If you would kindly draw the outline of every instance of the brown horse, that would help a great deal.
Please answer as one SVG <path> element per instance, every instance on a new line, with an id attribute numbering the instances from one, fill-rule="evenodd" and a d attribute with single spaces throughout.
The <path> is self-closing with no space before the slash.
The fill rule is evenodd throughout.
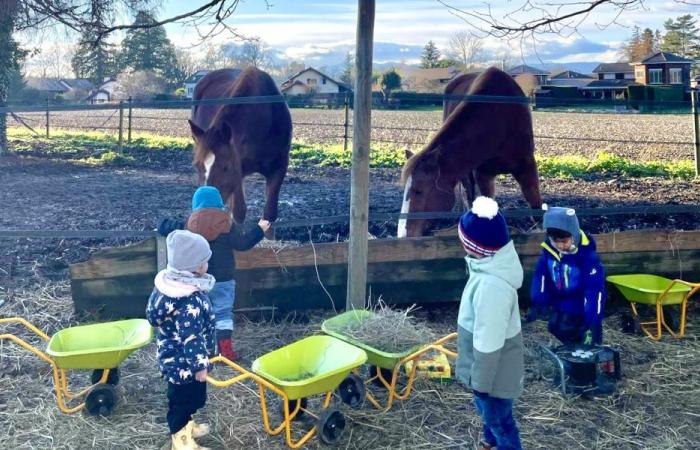
<path id="1" fill-rule="evenodd" d="M 527 201 L 534 208 L 541 207 L 538 176 L 534 155 L 534 141 L 531 116 L 528 104 L 504 102 L 503 97 L 512 97 L 518 100 L 525 100 L 524 93 L 510 76 L 497 68 L 492 67 L 479 74 L 465 74 L 458 77 L 446 87 L 445 93 L 455 95 L 496 96 L 495 102 L 453 100 L 444 102 L 443 126 L 425 147 L 414 155 L 407 151 L 407 160 L 402 173 L 402 182 L 406 185 L 401 213 L 451 210 L 455 203 L 455 189 L 460 181 L 466 190 L 469 202 L 474 199 L 477 184 L 482 195 L 493 197 L 495 193 L 495 175 L 510 172 L 518 182 Z M 435 221 L 424 219 L 400 219 L 398 237 L 426 235 L 434 227 Z"/>
<path id="2" fill-rule="evenodd" d="M 247 210 L 243 185 L 244 177 L 253 173 L 261 173 L 266 179 L 266 199 L 263 217 L 273 222 L 277 217 L 279 192 L 288 167 L 292 130 L 291 114 L 273 80 L 268 74 L 251 66 L 242 71 L 227 69 L 212 71 L 200 80 L 194 91 L 194 100 L 266 96 L 274 98 L 244 103 L 219 105 L 213 104 L 198 104 L 193 107 L 189 123 L 195 144 L 194 163 L 199 175 L 199 183 L 217 187 L 228 205 L 232 209 L 234 219 L 239 223 L 244 222 Z"/>

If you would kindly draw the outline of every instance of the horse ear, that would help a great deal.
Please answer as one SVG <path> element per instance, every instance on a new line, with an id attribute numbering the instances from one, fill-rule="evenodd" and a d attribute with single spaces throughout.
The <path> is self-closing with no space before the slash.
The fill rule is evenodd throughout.
<path id="1" fill-rule="evenodd" d="M 205 131 L 192 121 L 193 120 L 188 119 L 188 122 L 190 126 L 192 135 L 195 140 L 200 139 L 205 133 Z"/>
<path id="2" fill-rule="evenodd" d="M 422 164 L 424 168 L 424 170 L 429 171 L 433 171 L 438 169 L 439 163 L 439 154 L 435 151 L 431 151 L 424 155 L 421 159 Z"/>
<path id="3" fill-rule="evenodd" d="M 411 150 L 407 149 L 405 149 L 405 156 L 406 160 L 412 159 L 411 158 L 415 155 L 414 154 Z"/>

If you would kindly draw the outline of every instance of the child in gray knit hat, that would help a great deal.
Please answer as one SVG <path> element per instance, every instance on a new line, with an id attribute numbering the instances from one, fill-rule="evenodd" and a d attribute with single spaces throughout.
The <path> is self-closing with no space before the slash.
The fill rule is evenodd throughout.
<path id="1" fill-rule="evenodd" d="M 157 348 L 158 366 L 168 385 L 167 389 L 168 407 L 167 419 L 174 449 L 199 448 L 193 439 L 209 434 L 209 426 L 205 424 L 196 424 L 191 416 L 206 404 L 206 378 L 209 367 L 209 349 L 214 349 L 214 312 L 207 294 L 214 284 L 214 276 L 207 274 L 208 262 L 212 253 L 206 238 L 186 230 L 177 230 L 167 235 L 167 267 L 158 273 L 155 279 L 155 287 L 148 301 L 146 315 L 151 325 L 157 328 Z"/>

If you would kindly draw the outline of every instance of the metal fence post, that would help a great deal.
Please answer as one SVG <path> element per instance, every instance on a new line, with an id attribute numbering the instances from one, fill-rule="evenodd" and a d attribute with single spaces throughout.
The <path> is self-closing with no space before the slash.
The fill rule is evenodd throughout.
<path id="1" fill-rule="evenodd" d="M 348 147 L 348 143 L 349 113 L 349 95 L 346 90 L 344 101 L 344 134 L 343 139 L 344 137 L 344 152 L 347 152 Z"/>
<path id="2" fill-rule="evenodd" d="M 132 135 L 132 98 L 130 95 L 128 98 L 128 127 L 127 142 L 131 143 Z"/>
<path id="3" fill-rule="evenodd" d="M 123 100 L 120 100 L 119 105 L 119 116 L 118 147 L 118 151 L 120 154 L 123 150 L 123 128 L 124 110 L 123 106 L 124 102 Z"/>
<path id="4" fill-rule="evenodd" d="M 694 147 L 695 165 L 696 177 L 700 176 L 700 104 L 700 90 L 696 88 L 691 91 L 692 111 L 694 127 Z"/>
<path id="5" fill-rule="evenodd" d="M 50 101 L 48 97 L 46 99 L 46 137 L 49 138 L 50 136 L 50 105 L 49 103 Z"/>

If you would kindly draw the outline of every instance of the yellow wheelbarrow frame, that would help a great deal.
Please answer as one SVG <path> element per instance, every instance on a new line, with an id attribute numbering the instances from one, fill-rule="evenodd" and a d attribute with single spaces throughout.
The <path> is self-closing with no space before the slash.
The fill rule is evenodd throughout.
<path id="1" fill-rule="evenodd" d="M 63 413 L 70 414 L 75 413 L 81 410 L 85 407 L 85 401 L 73 406 L 68 406 L 67 401 L 72 401 L 83 397 L 90 393 L 94 388 L 102 384 L 106 384 L 109 376 L 110 369 L 104 369 L 100 380 L 96 383 L 75 393 L 71 392 L 68 387 L 68 378 L 65 369 L 59 367 L 57 363 L 45 352 L 35 347 L 24 340 L 10 333 L 0 334 L 0 340 L 8 340 L 13 342 L 32 353 L 49 364 L 52 368 L 54 384 L 58 407 Z M 23 318 L 15 317 L 0 319 L 0 324 L 20 324 L 37 335 L 43 340 L 48 343 L 51 338 L 45 333 Z"/>
<path id="2" fill-rule="evenodd" d="M 623 295 L 629 302 L 634 318 L 639 321 L 640 328 L 647 336 L 656 341 L 660 340 L 664 329 L 676 339 L 682 338 L 685 334 L 688 300 L 700 290 L 700 283 L 688 282 L 680 279 L 666 280 L 671 281 L 666 288 L 657 290 L 645 289 L 635 285 L 635 277 L 644 277 L 663 278 L 652 275 L 645 275 L 633 274 L 631 275 L 623 275 L 607 276 L 607 280 L 618 288 Z M 663 305 L 680 304 L 680 322 L 678 330 L 673 330 L 666 322 L 663 312 Z M 641 321 L 636 305 L 638 303 L 655 305 L 655 320 L 649 321 Z M 679 285 L 689 288 L 682 291 L 673 288 Z M 649 296 L 657 296 L 649 302 Z M 680 301 L 673 297 L 682 296 Z"/>
<path id="3" fill-rule="evenodd" d="M 318 335 L 305 338 L 266 354 L 254 361 L 251 371 L 219 355 L 210 359 L 211 365 L 222 364 L 233 370 L 237 374 L 227 379 L 221 380 L 208 374 L 207 382 L 216 387 L 223 388 L 248 380 L 255 382 L 258 386 L 260 406 L 264 429 L 270 435 L 274 436 L 284 432 L 287 445 L 293 449 L 300 448 L 319 432 L 319 426 L 324 428 L 320 432 L 322 440 L 329 443 L 325 426 L 338 416 L 344 421 L 343 414 L 331 407 L 332 394 L 349 378 L 363 388 L 362 381 L 352 375 L 353 370 L 365 363 L 367 358 L 364 351 L 332 336 Z M 301 412 L 317 419 L 318 423 L 304 433 L 299 440 L 292 439 L 292 422 Z M 283 420 L 277 425 L 273 426 L 270 418 L 266 401 L 267 390 L 273 392 L 282 400 Z M 321 411 L 317 416 L 303 406 L 304 399 L 316 395 L 323 395 Z M 296 381 L 285 381 L 285 376 L 303 374 L 306 363 L 310 369 L 312 364 L 317 365 L 313 374 L 304 374 Z M 357 398 L 364 398 L 364 392 L 358 391 Z M 337 435 L 331 437 L 339 439 L 342 434 L 342 427 Z M 290 408 L 290 401 L 295 401 L 293 408 Z"/>
<path id="4" fill-rule="evenodd" d="M 416 376 L 418 364 L 412 363 L 405 386 L 399 390 L 397 383 L 401 371 L 405 364 L 411 361 L 415 361 L 428 352 L 435 351 L 444 354 L 449 358 L 456 359 L 457 353 L 446 348 L 442 345 L 456 339 L 459 334 L 455 332 L 445 336 L 425 346 L 405 357 L 397 361 L 392 370 L 391 380 L 385 379 L 381 372 L 381 368 L 376 366 L 376 373 L 366 380 L 364 384 L 368 385 L 376 380 L 380 382 L 387 390 L 387 397 L 384 404 L 371 393 L 369 389 L 366 390 L 366 398 L 375 408 L 385 412 L 391 409 L 395 400 L 402 401 L 408 399 L 412 391 Z"/>

